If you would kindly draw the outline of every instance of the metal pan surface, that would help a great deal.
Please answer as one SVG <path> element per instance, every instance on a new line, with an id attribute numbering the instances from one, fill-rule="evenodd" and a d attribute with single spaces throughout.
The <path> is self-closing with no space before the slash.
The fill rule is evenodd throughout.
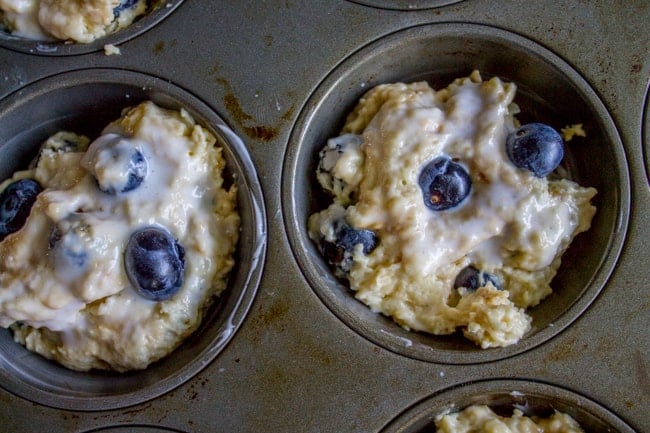
<path id="1" fill-rule="evenodd" d="M 0 34 L 0 180 L 29 162 L 42 137 L 68 123 L 95 131 L 132 101 L 151 98 L 170 107 L 183 106 L 221 139 L 234 180 L 244 183 L 238 194 L 244 217 L 235 273 L 223 302 L 216 305 L 200 330 L 168 358 L 144 371 L 124 374 L 74 373 L 22 349 L 7 330 L 0 331 L 0 430 L 10 432 L 105 432 L 390 432 L 417 433 L 434 430 L 430 421 L 440 413 L 476 403 L 493 404 L 502 411 L 521 405 L 546 413 L 553 407 L 575 415 L 589 433 L 604 431 L 625 433 L 650 431 L 650 340 L 647 296 L 650 254 L 647 247 L 650 195 L 649 120 L 650 46 L 646 29 L 650 8 L 647 1 L 611 2 L 492 0 L 438 1 L 342 0 L 238 1 L 170 1 L 129 28 L 89 45 L 35 42 Z M 575 241 L 557 276 L 556 293 L 531 311 L 535 327 L 517 346 L 482 351 L 454 336 L 438 337 L 408 332 L 356 301 L 346 286 L 334 278 L 307 234 L 307 216 L 323 205 L 314 180 L 317 152 L 327 138 L 337 133 L 350 109 L 367 89 L 382 82 L 426 80 L 438 88 L 475 68 L 518 84 L 521 106 L 553 123 L 584 123 L 590 132 L 583 145 L 572 147 L 564 164 L 572 179 L 597 187 L 597 215 L 591 230 Z M 106 44 L 117 46 L 121 54 L 107 55 Z"/>

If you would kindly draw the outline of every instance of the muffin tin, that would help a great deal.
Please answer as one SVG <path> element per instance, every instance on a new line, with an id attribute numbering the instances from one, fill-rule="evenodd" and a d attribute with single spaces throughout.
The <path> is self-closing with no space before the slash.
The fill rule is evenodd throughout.
<path id="1" fill-rule="evenodd" d="M 302 0 L 286 2 L 171 1 L 130 28 L 87 46 L 27 41 L 0 34 L 0 178 L 7 178 L 16 168 L 26 165 L 44 136 L 67 125 L 92 134 L 126 107 L 148 97 L 170 108 L 184 107 L 215 134 L 226 151 L 232 180 L 238 183 L 243 226 L 237 264 L 222 300 L 212 309 L 200 329 L 173 354 L 143 371 L 124 374 L 71 372 L 20 348 L 5 329 L 0 334 L 0 419 L 6 432 L 56 431 L 75 432 L 171 431 L 178 432 L 387 432 L 420 433 L 432 430 L 434 416 L 475 403 L 485 403 L 505 412 L 517 406 L 542 415 L 553 408 L 573 414 L 589 432 L 642 432 L 650 430 L 650 363 L 646 283 L 650 278 L 646 240 L 650 194 L 648 171 L 650 55 L 645 27 L 650 11 L 644 0 L 634 0 L 618 6 L 595 2 L 455 1 L 328 1 Z M 306 234 L 306 216 L 323 205 L 313 178 L 318 150 L 327 138 L 337 134 L 347 113 L 365 91 L 381 82 L 427 80 L 437 88 L 475 69 L 516 82 L 523 116 L 558 124 L 584 123 L 588 138 L 570 142 L 564 164 L 567 174 L 581 184 L 597 187 L 597 213 L 590 231 L 575 239 L 553 284 L 556 292 L 532 311 L 534 329 L 516 346 L 482 351 L 456 337 L 436 337 L 406 332 L 387 318 L 370 312 L 330 272 Z M 103 44 L 119 45 L 121 55 L 104 55 Z"/>

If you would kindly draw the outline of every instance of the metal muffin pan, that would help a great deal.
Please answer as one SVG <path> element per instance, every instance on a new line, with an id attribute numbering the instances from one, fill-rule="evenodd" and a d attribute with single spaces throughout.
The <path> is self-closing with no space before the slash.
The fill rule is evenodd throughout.
<path id="1" fill-rule="evenodd" d="M 0 146 L 2 177 L 29 160 L 41 136 L 74 118 L 67 113 L 92 113 L 92 107 L 111 106 L 92 127 L 98 128 L 127 102 L 150 97 L 170 106 L 182 105 L 224 140 L 232 170 L 248 182 L 252 197 L 240 197 L 250 221 L 244 224 L 239 259 L 225 307 L 217 307 L 198 332 L 169 357 L 145 371 L 122 375 L 70 372 L 21 349 L 6 331 L 0 334 L 0 430 L 10 432 L 54 431 L 311 432 L 420 432 L 432 413 L 477 401 L 507 406 L 507 398 L 524 394 L 532 405 L 563 408 L 585 422 L 588 431 L 650 432 L 650 363 L 646 283 L 650 278 L 646 240 L 649 220 L 647 87 L 650 81 L 650 56 L 645 28 L 650 12 L 644 0 L 627 1 L 625 6 L 583 1 L 549 2 L 470 0 L 440 3 L 347 1 L 238 2 L 195 0 L 175 4 L 163 20 L 132 36 L 112 43 L 108 37 L 93 49 L 66 45 L 53 55 L 9 45 L 0 36 Z M 536 328 L 518 346 L 483 352 L 453 337 L 434 337 L 410 334 L 355 301 L 345 287 L 334 280 L 306 236 L 306 216 L 318 207 L 312 175 L 321 141 L 336 132 L 358 96 L 379 82 L 427 79 L 437 86 L 473 68 L 517 82 L 524 115 L 543 117 L 555 125 L 584 122 L 589 138 L 569 145 L 568 172 L 580 183 L 597 187 L 598 214 L 591 231 L 577 238 L 553 287 L 562 288 L 532 312 Z M 226 342 L 218 339 L 228 322 L 228 311 L 235 311 L 235 330 Z M 105 56 L 100 48 L 105 43 L 119 44 L 121 56 Z M 227 303 L 243 297 L 240 306 Z"/>

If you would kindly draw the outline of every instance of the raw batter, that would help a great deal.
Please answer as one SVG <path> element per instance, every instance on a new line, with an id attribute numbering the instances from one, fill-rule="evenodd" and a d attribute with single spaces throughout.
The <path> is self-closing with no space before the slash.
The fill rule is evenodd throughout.
<path id="1" fill-rule="evenodd" d="M 0 0 L 0 21 L 12 34 L 30 39 L 71 41 L 83 43 L 88 43 L 128 26 L 137 18 L 146 13 L 152 1 L 142 0 Z"/>
<path id="2" fill-rule="evenodd" d="M 200 324 L 204 311 L 225 288 L 239 234 L 239 216 L 236 210 L 236 186 L 224 187 L 222 173 L 226 165 L 214 136 L 194 121 L 185 110 L 171 111 L 145 102 L 124 112 L 123 116 L 106 127 L 101 136 L 88 145 L 88 140 L 71 133 L 58 133 L 46 142 L 34 167 L 16 174 L 0 186 L 0 192 L 17 179 L 33 178 L 43 187 L 24 226 L 0 241 L 0 326 L 13 328 L 15 340 L 32 350 L 76 370 L 101 369 L 127 370 L 143 368 L 173 351 Z M 183 265 L 178 268 L 182 285 L 176 294 L 162 302 L 144 298 L 125 269 L 127 244 L 137 230 L 153 227 L 175 239 Z M 142 270 L 135 261 L 135 271 Z"/>
<path id="3" fill-rule="evenodd" d="M 480 405 L 473 405 L 462 411 L 445 415 L 436 420 L 437 433 L 584 433 L 584 431 L 572 417 L 567 414 L 557 411 L 548 418 L 525 416 L 520 409 L 515 409 L 511 417 L 500 416 L 493 412 L 488 406 Z"/>
<path id="4" fill-rule="evenodd" d="M 321 152 L 317 176 L 322 188 L 333 197 L 332 205 L 309 218 L 309 234 L 341 277 L 347 279 L 356 297 L 375 311 L 390 316 L 404 328 L 436 334 L 450 334 L 461 328 L 466 337 L 484 348 L 509 345 L 518 342 L 531 327 L 531 319 L 524 309 L 534 306 L 551 293 L 550 283 L 559 268 L 562 254 L 576 235 L 588 229 L 596 209 L 589 203 L 597 190 L 582 187 L 569 180 L 539 177 L 514 165 L 506 153 L 505 140 L 516 128 L 515 85 L 493 78 L 484 82 L 476 71 L 468 77 L 456 80 L 445 89 L 436 92 L 425 82 L 380 85 L 365 94 L 347 120 L 340 137 L 330 140 Z M 462 186 L 452 208 L 431 210 L 446 197 L 424 195 L 420 183 L 428 181 L 424 166 L 439 162 L 454 169 L 455 183 Z"/>

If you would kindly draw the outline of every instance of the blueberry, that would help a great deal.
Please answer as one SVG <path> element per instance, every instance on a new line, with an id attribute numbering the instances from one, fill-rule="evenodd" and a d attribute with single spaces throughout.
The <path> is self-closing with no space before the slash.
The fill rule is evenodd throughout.
<path id="1" fill-rule="evenodd" d="M 334 189 L 330 185 L 336 180 L 343 182 L 341 179 L 333 179 L 333 175 L 331 172 L 342 155 L 349 150 L 358 150 L 362 141 L 361 135 L 345 134 L 340 136 L 329 139 L 326 145 L 319 153 L 319 162 L 317 170 L 317 175 L 321 176 L 324 175 L 330 176 L 331 179 L 327 182 L 329 186 L 328 190 Z"/>
<path id="2" fill-rule="evenodd" d="M 0 241 L 10 234 L 19 230 L 25 223 L 29 215 L 38 195 L 43 189 L 37 181 L 30 179 L 22 179 L 9 184 L 0 194 Z"/>
<path id="3" fill-rule="evenodd" d="M 71 140 L 64 140 L 63 145 L 60 149 L 57 149 L 58 151 L 63 152 L 78 152 L 80 148 L 79 143 L 75 142 Z"/>
<path id="4" fill-rule="evenodd" d="M 507 154 L 512 163 L 519 168 L 527 170 L 531 172 L 538 177 L 545 177 L 555 169 L 560 163 L 564 154 L 563 141 L 560 135 L 556 130 L 549 126 L 541 123 L 532 123 L 523 125 L 513 132 L 509 134 L 506 140 L 506 148 Z"/>
<path id="5" fill-rule="evenodd" d="M 441 156 L 426 164 L 421 171 L 418 182 L 423 194 L 423 198 L 425 206 L 434 211 L 441 211 L 453 208 L 457 206 L 469 195 L 471 188 L 471 180 L 468 173 L 464 167 L 445 156 Z"/>
<path id="6" fill-rule="evenodd" d="M 136 189 L 143 181 L 147 173 L 147 166 L 146 161 L 142 153 L 138 149 L 133 149 L 129 155 L 128 168 L 128 177 L 126 183 L 123 187 L 120 192 L 127 192 Z"/>
<path id="7" fill-rule="evenodd" d="M 61 277 L 68 281 L 72 281 L 82 274 L 85 270 L 89 261 L 89 255 L 81 236 L 76 232 L 80 227 L 69 229 L 63 229 L 59 226 L 55 227 L 50 236 L 49 245 L 52 252 L 52 258 L 56 273 Z"/>
<path id="8" fill-rule="evenodd" d="M 41 149 L 41 153 L 45 152 L 52 153 L 83 152 L 87 149 L 89 141 L 87 137 L 66 131 L 60 131 L 48 138 L 43 144 Z"/>
<path id="9" fill-rule="evenodd" d="M 184 258 L 185 254 L 184 248 L 177 242 L 167 230 L 157 227 L 147 227 L 134 232 L 130 237 L 124 255 L 124 262 L 127 275 L 136 292 L 144 298 L 155 301 L 164 301 L 173 297 L 182 287 L 184 278 L 185 262 Z"/>
<path id="10" fill-rule="evenodd" d="M 147 161 L 141 151 L 130 140 L 115 134 L 108 134 L 100 137 L 92 143 L 90 148 L 82 163 L 94 176 L 100 190 L 108 194 L 113 195 L 124 193 L 137 189 L 144 181 L 148 173 Z"/>
<path id="11" fill-rule="evenodd" d="M 321 251 L 330 264 L 344 273 L 348 273 L 352 263 L 352 255 L 355 248 L 358 244 L 362 244 L 362 250 L 364 254 L 368 254 L 374 250 L 378 243 L 378 237 L 372 230 L 364 229 L 356 229 L 352 227 L 344 221 L 340 220 L 334 223 L 335 240 L 331 242 L 324 239 L 321 242 Z"/>
<path id="12" fill-rule="evenodd" d="M 333 196 L 336 202 L 346 205 L 356 201 L 356 197 L 359 179 L 351 174 L 359 169 L 363 158 L 360 148 L 362 141 L 361 135 L 345 134 L 340 136 L 328 139 L 327 143 L 319 153 L 319 161 L 316 173 L 317 179 L 323 190 Z M 343 158 L 345 161 L 345 165 L 336 167 Z"/>
<path id="13" fill-rule="evenodd" d="M 114 18 L 118 18 L 121 12 L 130 8 L 137 4 L 139 0 L 121 0 L 120 4 L 113 9 Z"/>
<path id="14" fill-rule="evenodd" d="M 501 289 L 501 285 L 496 276 L 487 272 L 479 270 L 473 266 L 470 265 L 462 269 L 457 276 L 454 282 L 454 288 L 457 289 L 463 287 L 470 291 L 474 291 L 481 287 L 484 287 L 490 281 L 494 287 L 500 290 Z"/>
<path id="15" fill-rule="evenodd" d="M 32 169 L 36 168 L 43 156 L 52 157 L 55 155 L 60 155 L 66 153 L 81 152 L 85 152 L 88 147 L 89 141 L 87 137 L 67 131 L 60 131 L 49 137 L 42 145 L 37 157 L 30 163 L 29 168 Z"/>

